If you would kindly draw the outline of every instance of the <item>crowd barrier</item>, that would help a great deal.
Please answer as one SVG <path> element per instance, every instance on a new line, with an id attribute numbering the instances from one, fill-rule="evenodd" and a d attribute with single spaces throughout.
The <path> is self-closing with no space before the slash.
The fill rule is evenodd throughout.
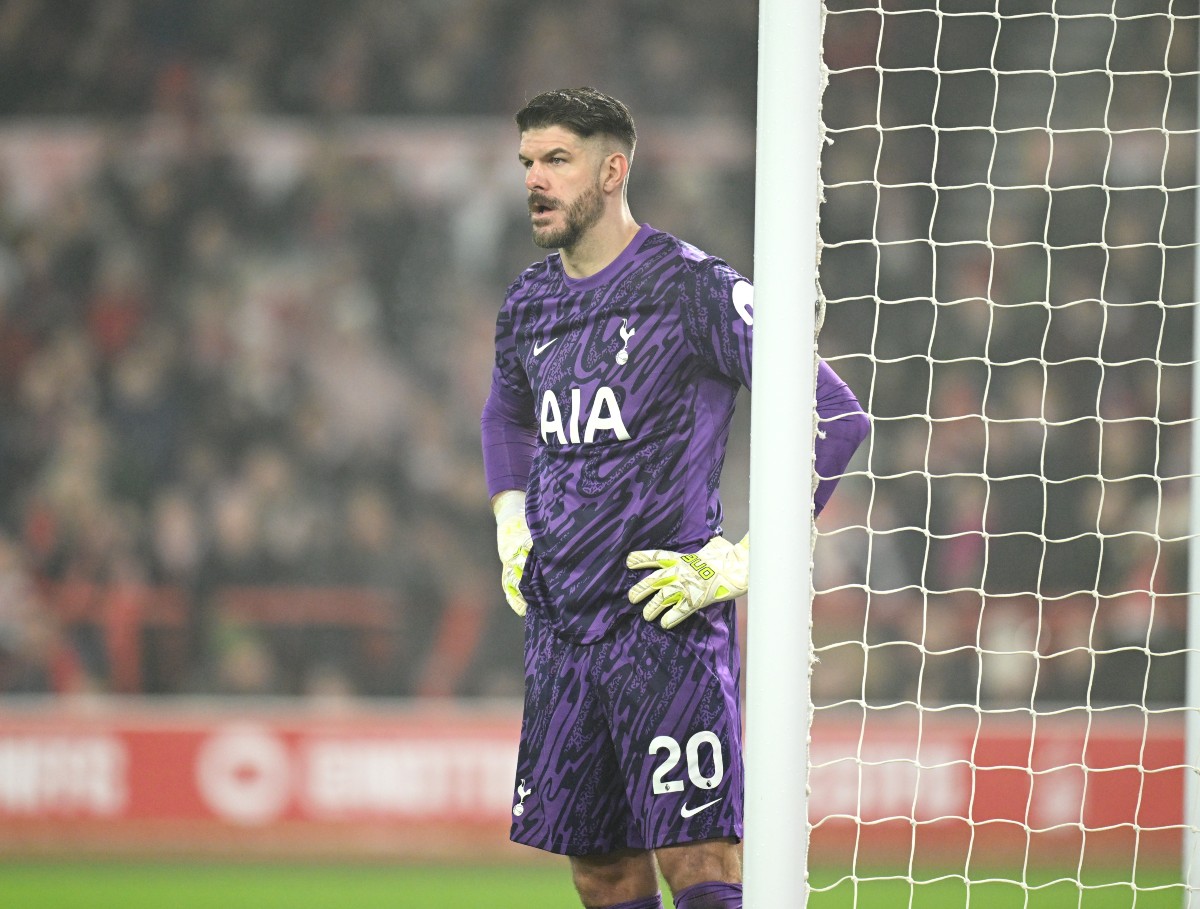
<path id="1" fill-rule="evenodd" d="M 470 705 L 457 702 L 306 707 L 271 704 L 111 701 L 76 704 L 12 702 L 0 705 L 0 847 L 6 855 L 84 855 L 287 857 L 316 856 L 410 860 L 506 858 L 528 854 L 505 839 L 514 799 L 518 703 Z M 942 715 L 895 711 L 818 711 L 813 728 L 811 793 L 812 849 L 818 860 L 859 861 L 908 854 L 917 864 L 1006 859 L 1023 854 L 1065 860 L 1130 852 L 1170 861 L 1178 854 L 1183 790 L 1183 729 L 1176 716 L 1071 713 L 1050 717 L 989 716 L 965 709 Z"/>

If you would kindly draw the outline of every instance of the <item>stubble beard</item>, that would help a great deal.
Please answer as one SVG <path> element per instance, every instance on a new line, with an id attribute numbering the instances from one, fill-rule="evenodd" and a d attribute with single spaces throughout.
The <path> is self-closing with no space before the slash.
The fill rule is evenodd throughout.
<path id="1" fill-rule="evenodd" d="M 557 229 L 532 227 L 533 243 L 542 248 L 572 250 L 586 232 L 602 218 L 604 204 L 599 182 L 583 191 L 578 197 L 562 209 L 564 223 L 562 227 Z"/>

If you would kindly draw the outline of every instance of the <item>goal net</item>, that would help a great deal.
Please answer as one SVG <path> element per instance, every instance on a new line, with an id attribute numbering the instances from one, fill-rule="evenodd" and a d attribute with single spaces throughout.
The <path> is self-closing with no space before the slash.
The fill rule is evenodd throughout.
<path id="1" fill-rule="evenodd" d="M 1197 3 L 1162 0 L 825 0 L 819 281 L 825 313 L 818 347 L 871 413 L 874 429 L 815 529 L 809 882 L 812 905 L 1045 905 L 1181 905 L 1200 884 L 1190 866 L 1194 818 L 1184 805 L 1197 769 L 1188 734 L 1189 582 L 1194 465 Z"/>

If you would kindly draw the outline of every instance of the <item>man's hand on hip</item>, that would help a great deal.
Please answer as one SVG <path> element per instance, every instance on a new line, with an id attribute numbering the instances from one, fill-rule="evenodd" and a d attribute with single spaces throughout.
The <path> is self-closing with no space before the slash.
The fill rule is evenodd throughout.
<path id="1" fill-rule="evenodd" d="M 629 569 L 656 569 L 629 590 L 629 602 L 636 604 L 655 594 L 643 608 L 643 617 L 650 622 L 661 617 L 661 626 L 666 629 L 673 628 L 694 612 L 715 602 L 730 600 L 747 593 L 749 566 L 749 534 L 735 545 L 719 535 L 712 539 L 695 554 L 686 554 L 664 550 L 643 550 L 629 553 L 626 562 Z"/>

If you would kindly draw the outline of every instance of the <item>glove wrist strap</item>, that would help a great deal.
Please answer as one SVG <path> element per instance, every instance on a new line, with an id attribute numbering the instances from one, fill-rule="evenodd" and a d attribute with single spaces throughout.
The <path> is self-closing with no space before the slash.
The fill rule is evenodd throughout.
<path id="1" fill-rule="evenodd" d="M 498 525 L 518 515 L 524 516 L 525 506 L 525 493 L 518 490 L 509 490 L 497 494 L 492 501 L 493 512 Z"/>

